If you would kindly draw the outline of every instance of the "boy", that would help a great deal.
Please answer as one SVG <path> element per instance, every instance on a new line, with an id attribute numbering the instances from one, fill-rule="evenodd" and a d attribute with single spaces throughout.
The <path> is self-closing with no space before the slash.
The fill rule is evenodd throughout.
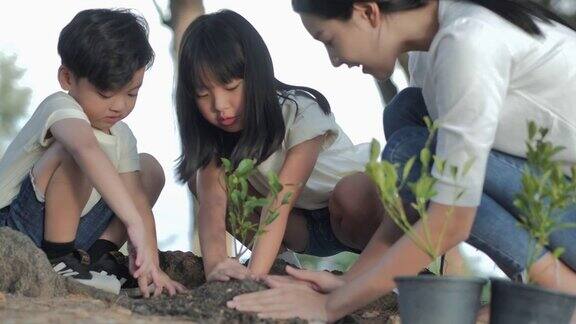
<path id="1" fill-rule="evenodd" d="M 118 293 L 120 283 L 114 286 L 113 275 L 125 283 L 123 287 L 139 286 L 145 298 L 149 296 L 148 283 L 154 283 L 156 296 L 165 289 L 172 295 L 184 287 L 171 280 L 159 268 L 154 221 L 150 205 L 155 202 L 163 186 L 164 174 L 158 162 L 151 156 L 137 153 L 136 140 L 127 125 L 120 121 L 132 111 L 146 68 L 152 64 L 154 53 L 148 41 L 148 29 L 144 19 L 126 10 L 95 9 L 79 12 L 61 32 L 58 44 L 58 51 L 62 63 L 58 71 L 59 84 L 68 93 L 58 92 L 46 98 L 8 148 L 0 163 L 0 226 L 8 226 L 27 234 L 47 255 L 56 272 L 88 285 Z M 127 239 L 130 244 L 130 270 L 126 267 L 122 256 L 117 250 Z"/>

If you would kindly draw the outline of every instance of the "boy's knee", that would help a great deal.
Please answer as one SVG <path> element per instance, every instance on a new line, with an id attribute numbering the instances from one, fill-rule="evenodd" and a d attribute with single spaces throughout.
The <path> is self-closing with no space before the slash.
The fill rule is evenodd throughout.
<path id="1" fill-rule="evenodd" d="M 51 150 L 54 150 L 49 154 L 55 154 L 55 155 L 60 162 L 60 165 L 66 167 L 78 167 L 76 162 L 74 158 L 65 148 L 62 144 L 58 142 L 54 142 L 50 147 Z"/>
<path id="2" fill-rule="evenodd" d="M 154 186 L 159 188 L 163 188 L 165 184 L 165 174 L 163 169 L 160 163 L 151 154 L 145 153 L 140 153 L 139 156 L 140 160 L 141 172 L 143 177 L 154 184 Z"/>
<path id="3" fill-rule="evenodd" d="M 83 178 L 81 170 L 74 158 L 65 148 L 60 142 L 54 142 L 43 154 L 40 160 L 34 165 L 33 172 L 34 176 L 37 180 L 41 180 L 47 184 L 49 180 L 59 169 L 65 172 L 63 174 L 74 174 L 74 179 L 79 180 Z"/>

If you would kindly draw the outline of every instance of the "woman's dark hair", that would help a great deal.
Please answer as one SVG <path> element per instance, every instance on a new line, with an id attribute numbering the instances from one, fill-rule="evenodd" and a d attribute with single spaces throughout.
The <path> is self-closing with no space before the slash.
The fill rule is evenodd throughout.
<path id="1" fill-rule="evenodd" d="M 148 41 L 148 26 L 144 18 L 124 9 L 91 9 L 79 12 L 63 29 L 60 34 L 58 44 L 58 51 L 63 65 L 67 67 L 77 78 L 85 78 L 97 88 L 103 91 L 116 90 L 128 84 L 132 79 L 136 71 L 142 68 L 151 66 L 154 58 L 154 53 Z"/>
<path id="2" fill-rule="evenodd" d="M 482 6 L 494 12 L 531 35 L 536 36 L 543 36 L 542 32 L 536 23 L 535 19 L 549 23 L 555 21 L 568 27 L 576 31 L 576 29 L 565 20 L 559 16 L 540 5 L 530 0 L 437 0 L 440 1 L 465 1 Z M 430 0 L 320 0 L 292 0 L 292 5 L 295 12 L 311 14 L 330 19 L 337 19 L 348 20 L 351 16 L 354 2 L 376 2 L 382 12 L 394 12 L 413 9 L 421 7 L 430 2 Z"/>
<path id="3" fill-rule="evenodd" d="M 287 85 L 275 79 L 272 61 L 268 50 L 262 38 L 253 26 L 239 14 L 229 10 L 224 10 L 214 13 L 200 16 L 185 30 L 180 49 L 176 95 L 176 109 L 182 146 L 182 153 L 178 160 L 177 173 L 180 181 L 187 182 L 197 170 L 208 165 L 213 160 L 219 164 L 222 157 L 230 159 L 233 165 L 238 165 L 241 160 L 247 158 L 255 159 L 258 164 L 265 160 L 282 145 L 285 134 L 285 126 L 279 96 L 289 100 L 285 91 L 300 90 L 314 98 L 326 114 L 330 114 L 330 107 L 325 97 L 317 91 L 310 88 Z M 237 133 L 229 133 L 209 123 L 202 115 L 197 104 L 198 89 L 205 88 L 206 77 L 225 85 L 234 79 L 243 79 L 244 85 L 245 105 L 243 117 L 243 129 Z"/>

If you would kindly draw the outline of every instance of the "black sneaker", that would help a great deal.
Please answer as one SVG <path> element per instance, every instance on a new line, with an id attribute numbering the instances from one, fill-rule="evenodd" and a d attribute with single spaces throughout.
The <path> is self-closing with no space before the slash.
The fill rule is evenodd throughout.
<path id="1" fill-rule="evenodd" d="M 83 284 L 112 293 L 118 294 L 120 289 L 120 282 L 114 277 L 90 272 L 88 267 L 90 262 L 89 255 L 84 251 L 80 250 L 76 250 L 62 257 L 54 258 L 49 260 L 55 272 L 62 276 L 62 277 L 69 278 Z"/>
<path id="2" fill-rule="evenodd" d="M 128 257 L 118 251 L 112 251 L 106 253 L 88 267 L 91 272 L 116 277 L 120 281 L 122 289 L 137 288 L 138 286 L 138 282 L 130 273 L 128 266 Z"/>

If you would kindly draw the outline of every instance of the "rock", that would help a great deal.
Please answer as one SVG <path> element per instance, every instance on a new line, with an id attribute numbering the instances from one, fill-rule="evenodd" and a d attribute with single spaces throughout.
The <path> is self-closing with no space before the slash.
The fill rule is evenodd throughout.
<path id="1" fill-rule="evenodd" d="M 25 235 L 19 232 L 6 227 L 0 227 L 0 272 L 0 291 L 32 297 L 54 297 L 66 294 L 66 290 L 64 280 L 55 273 L 43 251 L 36 247 L 34 243 Z"/>

